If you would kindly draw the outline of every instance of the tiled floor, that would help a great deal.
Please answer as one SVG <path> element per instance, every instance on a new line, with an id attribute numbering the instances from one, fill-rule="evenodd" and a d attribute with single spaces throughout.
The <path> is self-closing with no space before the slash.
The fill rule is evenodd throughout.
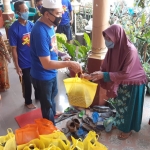
<path id="1" fill-rule="evenodd" d="M 22 97 L 21 88 L 21 86 L 19 82 L 18 76 L 15 71 L 13 63 L 9 64 L 9 73 L 10 85 L 11 85 L 10 89 L 5 92 L 1 93 L 2 97 L 2 99 L 0 102 L 0 135 L 2 135 L 6 134 L 6 132 L 7 128 L 11 128 L 14 130 L 18 128 L 18 125 L 15 120 L 14 117 L 29 111 L 31 111 L 24 106 L 24 101 Z M 106 145 L 109 149 L 110 150 L 150 150 L 150 126 L 148 125 L 148 121 L 150 117 L 150 96 L 145 96 L 144 108 L 143 113 L 143 119 L 141 129 L 139 133 L 134 133 L 126 140 L 122 141 L 117 139 L 117 134 L 120 132 L 116 129 L 114 130 L 110 133 L 106 133 L 103 131 L 100 137 L 100 142 Z M 63 79 L 67 76 L 60 70 L 58 74 L 58 84 L 59 92 L 56 98 L 57 104 L 57 109 L 58 111 L 62 111 L 67 107 L 69 106 L 65 92 L 64 86 L 63 83 Z M 40 106 L 39 102 L 35 102 L 33 99 L 33 103 L 39 107 L 41 107 Z M 60 124 L 59 122 L 59 127 L 64 126 L 65 122 L 61 122 Z M 34 95 L 33 98 L 34 100 Z"/>

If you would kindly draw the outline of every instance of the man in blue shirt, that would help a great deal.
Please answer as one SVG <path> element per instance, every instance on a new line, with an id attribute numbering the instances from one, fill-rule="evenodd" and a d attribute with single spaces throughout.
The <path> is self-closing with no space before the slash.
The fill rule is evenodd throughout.
<path id="1" fill-rule="evenodd" d="M 63 10 L 62 18 L 60 23 L 58 27 L 57 28 L 56 32 L 59 33 L 63 33 L 67 36 L 67 40 L 69 44 L 72 39 L 72 35 L 71 26 L 69 26 L 73 24 L 73 12 L 72 7 L 70 1 L 71 0 L 62 0 Z"/>
<path id="2" fill-rule="evenodd" d="M 28 107 L 26 108 L 32 109 L 36 107 L 32 104 L 31 96 L 32 90 L 30 74 L 31 63 L 30 56 L 30 33 L 34 24 L 26 19 L 28 19 L 28 8 L 24 2 L 25 1 L 17 1 L 14 5 L 15 10 L 16 12 L 19 16 L 18 20 L 14 22 L 11 26 L 9 30 L 9 39 L 12 50 L 13 58 L 16 69 L 17 72 L 20 78 L 22 85 L 23 92 L 23 96 L 25 100 L 25 105 Z M 38 93 L 36 89 L 35 92 L 35 99 L 38 99 Z"/>
<path id="3" fill-rule="evenodd" d="M 33 85 L 38 89 L 39 95 L 39 99 L 41 104 L 41 108 L 43 117 L 50 120 L 54 123 L 54 117 L 56 114 L 56 110 L 55 101 L 54 99 L 57 94 L 58 91 L 57 86 L 57 71 L 56 69 L 67 67 L 71 69 L 75 72 L 81 72 L 81 68 L 79 64 L 79 63 L 72 61 L 58 61 L 58 56 L 63 56 L 67 58 L 65 59 L 70 59 L 66 53 L 64 53 L 60 52 L 57 48 L 57 41 L 56 39 L 54 27 L 58 26 L 62 16 L 62 7 L 61 0 L 43 0 L 43 6 L 41 10 L 42 16 L 35 24 L 32 30 L 30 39 L 31 47 L 31 74 Z"/>
<path id="4" fill-rule="evenodd" d="M 40 12 L 41 9 L 43 4 L 43 0 L 35 0 L 36 5 L 37 13 L 35 14 L 33 20 L 34 18 L 34 23 L 40 18 L 42 14 Z"/>

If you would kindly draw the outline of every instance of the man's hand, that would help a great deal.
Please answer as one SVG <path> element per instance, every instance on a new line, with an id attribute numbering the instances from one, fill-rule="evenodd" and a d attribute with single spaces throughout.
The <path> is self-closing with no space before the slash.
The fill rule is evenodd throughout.
<path id="1" fill-rule="evenodd" d="M 79 63 L 74 61 L 70 61 L 69 64 L 70 62 L 70 67 L 68 68 L 74 71 L 76 73 L 82 72 L 82 69 Z"/>
<path id="2" fill-rule="evenodd" d="M 70 20 L 70 25 L 74 24 L 73 23 L 73 19 Z"/>
<path id="3" fill-rule="evenodd" d="M 19 76 L 22 76 L 23 75 L 22 71 L 20 67 L 16 67 L 16 71 Z"/>
<path id="4" fill-rule="evenodd" d="M 91 79 L 92 81 L 96 81 L 102 79 L 103 77 L 103 72 L 99 71 L 97 71 L 90 74 L 91 75 Z"/>

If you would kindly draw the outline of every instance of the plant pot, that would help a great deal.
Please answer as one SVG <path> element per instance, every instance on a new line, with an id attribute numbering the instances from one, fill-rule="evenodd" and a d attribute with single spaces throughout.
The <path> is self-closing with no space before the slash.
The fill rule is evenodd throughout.
<path id="1" fill-rule="evenodd" d="M 3 18 L 2 15 L 2 11 L 0 9 L 0 28 L 2 28 L 4 24 Z"/>

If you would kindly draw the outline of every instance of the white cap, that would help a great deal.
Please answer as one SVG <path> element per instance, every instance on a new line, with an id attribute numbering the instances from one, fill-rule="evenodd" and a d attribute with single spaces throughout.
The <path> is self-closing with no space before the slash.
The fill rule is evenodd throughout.
<path id="1" fill-rule="evenodd" d="M 43 0 L 43 7 L 46 8 L 54 9 L 57 8 L 62 8 L 62 0 Z"/>

